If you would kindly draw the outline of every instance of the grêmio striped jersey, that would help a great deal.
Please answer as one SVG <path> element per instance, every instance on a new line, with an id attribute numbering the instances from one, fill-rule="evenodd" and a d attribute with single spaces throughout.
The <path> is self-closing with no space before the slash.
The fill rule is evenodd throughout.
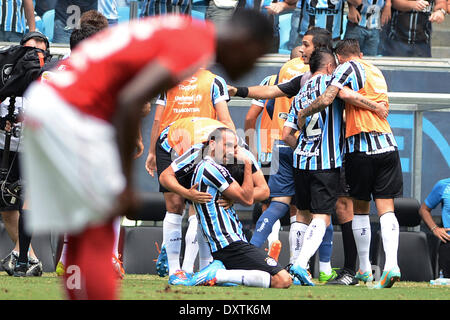
<path id="1" fill-rule="evenodd" d="M 26 29 L 25 15 L 24 11 L 23 2 L 22 0 L 2 0 L 0 6 L 0 30 L 5 31 L 21 33 L 25 33 Z"/>
<path id="2" fill-rule="evenodd" d="M 342 159 L 345 145 L 344 141 L 343 118 L 344 102 L 337 97 L 333 103 L 320 112 L 307 117 L 304 128 L 297 127 L 298 116 L 297 115 L 300 110 L 309 107 L 312 102 L 324 93 L 332 78 L 332 75 L 318 74 L 313 77 L 304 85 L 299 93 L 295 98 L 292 105 L 287 119 L 284 125 L 300 131 L 300 135 L 298 140 L 298 144 L 293 154 L 293 163 L 294 167 L 302 170 L 324 170 L 338 168 L 342 166 Z"/>
<path id="3" fill-rule="evenodd" d="M 302 37 L 306 32 L 306 31 L 312 27 L 318 27 L 326 29 L 331 32 L 333 40 L 334 39 L 340 38 L 342 31 L 342 25 L 344 6 L 345 0 L 298 0 L 302 2 L 302 17 L 299 28 L 299 33 Z"/>
<path id="4" fill-rule="evenodd" d="M 224 248 L 230 244 L 237 241 L 243 241 L 247 242 L 246 238 L 243 232 L 243 228 L 233 207 L 226 209 L 219 206 L 217 202 L 223 193 L 234 181 L 230 174 L 226 168 L 216 163 L 211 157 L 207 156 L 197 165 L 192 178 L 192 185 L 198 183 L 198 191 L 206 192 L 212 195 L 212 199 L 207 203 L 204 204 L 194 203 L 194 207 L 204 235 L 208 242 L 212 253 Z"/>
<path id="5" fill-rule="evenodd" d="M 365 152 L 369 154 L 373 154 L 387 152 L 396 150 L 397 146 L 395 139 L 387 119 L 380 119 L 373 111 L 355 107 L 347 103 L 345 107 L 346 113 L 346 152 L 350 153 L 355 152 Z M 331 85 L 341 88 L 347 86 L 373 101 L 378 102 L 388 102 L 387 91 L 387 85 L 383 75 L 379 69 L 373 65 L 361 59 L 354 59 L 338 66 L 334 73 Z"/>

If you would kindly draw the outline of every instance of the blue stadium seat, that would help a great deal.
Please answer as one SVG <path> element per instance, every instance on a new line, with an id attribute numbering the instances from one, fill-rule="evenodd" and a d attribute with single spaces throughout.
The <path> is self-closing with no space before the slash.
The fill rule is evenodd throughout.
<path id="1" fill-rule="evenodd" d="M 53 38 L 54 26 L 55 10 L 53 9 L 48 11 L 47 11 L 43 14 L 42 18 L 43 24 L 43 32 L 47 37 L 49 40 L 49 42 L 52 42 Z"/>

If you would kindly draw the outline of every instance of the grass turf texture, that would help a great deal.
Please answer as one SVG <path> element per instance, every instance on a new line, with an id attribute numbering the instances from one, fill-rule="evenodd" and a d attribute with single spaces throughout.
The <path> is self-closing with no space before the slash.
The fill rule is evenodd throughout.
<path id="1" fill-rule="evenodd" d="M 361 282 L 359 286 L 353 287 L 318 285 L 314 287 L 292 286 L 288 289 L 273 289 L 253 288 L 241 286 L 235 287 L 195 287 L 171 286 L 167 285 L 168 277 L 162 278 L 155 275 L 125 275 L 124 280 L 120 281 L 120 292 L 119 299 L 124 300 L 450 300 L 450 286 L 432 286 L 425 282 L 398 282 L 392 288 L 379 290 L 375 289 L 370 289 Z M 8 276 L 5 272 L 0 272 L 0 300 L 59 300 L 64 299 L 61 278 L 57 277 L 55 273 L 44 273 L 42 277 L 17 278 Z"/>

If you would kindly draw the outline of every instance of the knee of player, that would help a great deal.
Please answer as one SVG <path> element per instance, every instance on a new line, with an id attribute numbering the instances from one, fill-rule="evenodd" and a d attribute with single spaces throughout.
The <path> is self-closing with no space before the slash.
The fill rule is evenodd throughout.
<path id="1" fill-rule="evenodd" d="M 292 284 L 292 279 L 288 272 L 287 271 L 283 269 L 275 275 L 271 277 L 271 288 L 289 288 Z"/>

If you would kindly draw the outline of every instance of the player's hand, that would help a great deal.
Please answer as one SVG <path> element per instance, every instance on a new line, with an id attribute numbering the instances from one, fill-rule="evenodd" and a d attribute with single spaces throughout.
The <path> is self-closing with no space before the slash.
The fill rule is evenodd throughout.
<path id="1" fill-rule="evenodd" d="M 359 23 L 361 19 L 361 15 L 360 13 L 355 7 L 351 6 L 349 8 L 347 19 L 348 17 L 348 21 L 353 22 L 351 23 L 359 24 Z"/>
<path id="2" fill-rule="evenodd" d="M 425 10 L 429 5 L 429 2 L 424 0 L 418 0 L 413 3 L 413 7 L 412 9 L 416 11 L 421 12 Z"/>
<path id="3" fill-rule="evenodd" d="M 387 24 L 391 19 L 391 6 L 387 6 L 385 5 L 382 11 L 381 16 L 381 26 L 383 26 Z"/>
<path id="4" fill-rule="evenodd" d="M 154 177 L 154 173 L 156 169 L 156 157 L 153 153 L 149 153 L 147 158 L 146 160 L 145 167 L 148 173 L 153 177 Z"/>
<path id="5" fill-rule="evenodd" d="M 375 111 L 379 118 L 382 119 L 386 119 L 389 113 L 389 111 L 386 103 L 384 102 L 380 102 L 382 103 L 377 103 L 378 105 L 378 107 L 376 111 Z"/>
<path id="6" fill-rule="evenodd" d="M 281 13 L 285 10 L 286 5 L 285 2 L 273 2 L 269 5 L 264 7 L 267 9 L 268 14 L 275 15 L 277 15 Z"/>
<path id="7" fill-rule="evenodd" d="M 227 197 L 221 197 L 216 201 L 219 206 L 222 207 L 227 210 L 228 209 L 232 207 L 234 205 L 234 201 L 226 198 Z"/>
<path id="8" fill-rule="evenodd" d="M 136 152 L 134 156 L 134 159 L 136 159 L 140 157 L 142 155 L 144 151 L 144 145 L 141 139 L 138 139 L 136 143 Z"/>
<path id="9" fill-rule="evenodd" d="M 237 88 L 233 86 L 229 85 L 227 85 L 228 93 L 230 97 L 235 96 L 237 92 Z"/>
<path id="10" fill-rule="evenodd" d="M 439 228 L 439 227 L 433 230 L 433 234 L 443 242 L 445 243 L 448 241 L 450 241 L 450 235 L 446 232 L 450 231 L 450 228 Z"/>
<path id="11" fill-rule="evenodd" d="M 236 150 L 235 156 L 238 162 L 239 163 L 243 163 L 245 164 L 246 162 L 251 164 L 251 160 L 243 147 L 238 146 Z"/>
<path id="12" fill-rule="evenodd" d="M 212 200 L 212 195 L 206 192 L 201 192 L 197 190 L 198 186 L 198 183 L 196 183 L 189 189 L 188 194 L 186 197 L 187 199 L 197 203 L 203 204 L 208 202 Z"/>
<path id="13" fill-rule="evenodd" d="M 445 19 L 445 16 L 441 10 L 436 11 L 432 12 L 431 16 L 429 17 L 429 21 L 433 23 L 438 23 L 438 24 L 442 23 Z"/>

